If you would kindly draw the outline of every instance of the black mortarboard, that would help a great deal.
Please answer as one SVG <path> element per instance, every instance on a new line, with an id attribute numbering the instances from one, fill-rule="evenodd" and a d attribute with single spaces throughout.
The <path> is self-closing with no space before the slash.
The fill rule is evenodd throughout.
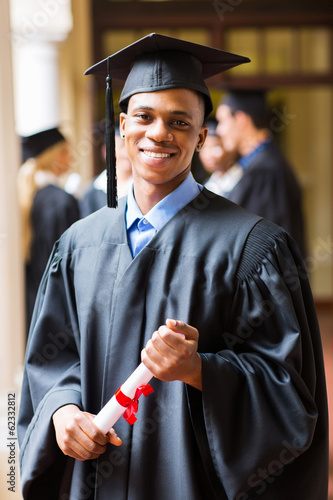
<path id="1" fill-rule="evenodd" d="M 238 90 L 230 90 L 227 94 L 223 100 L 222 98 L 221 104 L 227 105 L 233 111 L 242 111 L 247 114 L 255 121 L 259 120 L 260 122 L 265 123 L 268 115 L 268 111 L 266 97 L 266 90 L 257 89 L 249 90 L 240 89 Z"/>
<path id="2" fill-rule="evenodd" d="M 29 136 L 21 136 L 22 156 L 23 162 L 30 158 L 34 158 L 50 147 L 61 141 L 65 141 L 65 138 L 57 128 L 53 128 L 46 130 L 42 131 Z"/>
<path id="3" fill-rule="evenodd" d="M 213 108 L 209 91 L 204 80 L 228 69 L 246 62 L 251 61 L 247 58 L 213 48 L 174 38 L 158 34 L 152 33 L 103 60 L 87 70 L 84 74 L 100 75 L 106 77 L 107 84 L 106 123 L 107 165 L 108 179 L 108 206 L 117 207 L 116 192 L 115 169 L 114 125 L 111 83 L 111 78 L 126 80 L 119 102 L 121 109 L 126 112 L 129 99 L 133 94 L 176 88 L 185 88 L 194 90 L 203 94 L 205 101 L 205 118 L 211 112 Z"/>

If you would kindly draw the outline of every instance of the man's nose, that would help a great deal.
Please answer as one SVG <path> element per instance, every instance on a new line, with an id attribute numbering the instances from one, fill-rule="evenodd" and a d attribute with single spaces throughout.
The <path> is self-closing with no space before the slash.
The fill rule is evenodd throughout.
<path id="1" fill-rule="evenodd" d="M 158 119 L 151 123 L 146 133 L 146 136 L 150 139 L 156 142 L 161 142 L 170 141 L 174 138 L 171 131 L 167 124 L 162 119 Z"/>

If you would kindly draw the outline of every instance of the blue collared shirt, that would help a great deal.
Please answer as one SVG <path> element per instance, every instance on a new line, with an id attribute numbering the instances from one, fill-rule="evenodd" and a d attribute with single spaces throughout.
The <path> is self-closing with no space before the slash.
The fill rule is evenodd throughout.
<path id="1" fill-rule="evenodd" d="M 126 224 L 129 243 L 132 251 L 132 255 L 136 256 L 139 252 L 164 225 L 180 210 L 189 203 L 200 193 L 202 186 L 196 183 L 191 172 L 182 183 L 171 193 L 155 205 L 147 214 L 143 215 L 138 206 L 135 200 L 133 192 L 133 185 L 128 196 L 126 214 Z"/>

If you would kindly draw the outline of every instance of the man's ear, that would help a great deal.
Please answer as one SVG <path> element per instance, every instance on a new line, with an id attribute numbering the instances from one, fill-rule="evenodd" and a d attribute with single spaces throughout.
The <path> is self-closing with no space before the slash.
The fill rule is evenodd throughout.
<path id="1" fill-rule="evenodd" d="M 209 128 L 205 126 L 202 126 L 200 130 L 198 140 L 198 145 L 200 146 L 200 150 L 201 149 L 205 142 L 206 138 L 207 137 Z"/>
<path id="2" fill-rule="evenodd" d="M 120 136 L 123 137 L 125 136 L 125 126 L 127 115 L 126 113 L 122 112 L 121 112 L 119 116 L 119 126 Z"/>

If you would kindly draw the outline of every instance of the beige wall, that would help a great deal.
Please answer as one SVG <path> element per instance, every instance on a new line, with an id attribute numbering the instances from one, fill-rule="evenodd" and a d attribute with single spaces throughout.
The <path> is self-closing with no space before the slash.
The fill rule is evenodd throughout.
<path id="1" fill-rule="evenodd" d="M 332 181 L 333 149 L 332 145 L 333 115 L 333 89 L 326 86 L 318 86 L 306 88 L 287 89 L 283 91 L 287 113 L 291 116 L 286 124 L 285 139 L 285 151 L 294 166 L 302 185 L 303 189 L 309 257 L 305 261 L 310 278 L 314 295 L 317 300 L 333 298 L 333 264 L 332 216 L 333 218 Z"/>

